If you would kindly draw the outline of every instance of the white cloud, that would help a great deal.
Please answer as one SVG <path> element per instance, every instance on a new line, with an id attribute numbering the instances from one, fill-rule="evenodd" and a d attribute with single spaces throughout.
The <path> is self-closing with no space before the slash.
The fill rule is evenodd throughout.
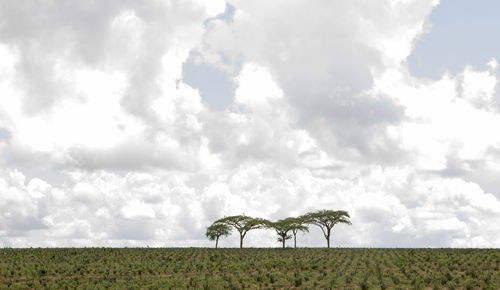
<path id="1" fill-rule="evenodd" d="M 87 8 L 84 4 L 41 4 L 41 12 L 30 17 L 30 11 L 9 3 L 2 11 L 4 21 L 0 27 L 0 95 L 9 97 L 0 98 L 0 128 L 6 137 L 0 137 L 0 244 L 7 246 L 122 246 L 126 245 L 209 246 L 204 236 L 205 227 L 223 215 L 245 214 L 275 219 L 323 208 L 344 209 L 351 213 L 353 225 L 334 228 L 334 244 L 349 246 L 457 246 L 492 247 L 500 245 L 500 227 L 490 221 L 500 219 L 499 182 L 500 165 L 499 115 L 495 100 L 497 77 L 493 60 L 486 72 L 469 67 L 456 76 L 448 74 L 436 81 L 418 79 L 409 74 L 405 60 L 420 35 L 429 29 L 428 16 L 437 1 L 386 1 L 375 4 L 366 2 L 246 1 L 228 1 L 235 9 L 232 21 L 213 18 L 225 10 L 225 1 L 153 2 L 146 4 L 111 2 Z M 233 78 L 236 88 L 232 104 L 222 112 L 206 107 L 197 90 L 182 82 L 182 65 L 195 50 L 199 61 L 221 68 Z M 276 241 L 271 231 L 254 231 L 244 243 L 249 246 L 274 246 Z M 299 245 L 323 246 L 321 233 L 314 228 L 311 233 L 300 237 Z M 232 237 L 222 245 L 236 245 L 236 237 Z M 15 25 L 18 18 L 26 22 L 22 28 Z"/>
<path id="2" fill-rule="evenodd" d="M 156 215 L 154 210 L 148 205 L 142 202 L 140 202 L 136 200 L 133 200 L 129 202 L 121 209 L 122 216 L 128 219 L 151 219 L 155 218 Z"/>

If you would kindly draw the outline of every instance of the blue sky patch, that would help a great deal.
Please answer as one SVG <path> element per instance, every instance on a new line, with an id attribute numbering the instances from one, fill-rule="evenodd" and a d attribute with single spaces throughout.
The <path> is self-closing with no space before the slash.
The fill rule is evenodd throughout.
<path id="1" fill-rule="evenodd" d="M 223 110 L 229 106 L 232 102 L 234 91 L 234 85 L 227 73 L 224 72 L 212 66 L 203 63 L 199 64 L 195 64 L 191 57 L 183 64 L 183 81 L 187 84 L 199 90 L 203 101 L 209 105 L 213 110 Z"/>
<path id="2" fill-rule="evenodd" d="M 438 79 L 447 71 L 455 74 L 463 70 L 466 65 L 471 65 L 479 69 L 485 69 L 488 61 L 493 57 L 498 60 L 500 56 L 500 18 L 498 14 L 500 10 L 500 1 L 494 0 L 442 0 L 440 5 L 435 8 L 430 17 L 432 25 L 431 30 L 420 38 L 408 60 L 410 72 L 416 76 Z"/>

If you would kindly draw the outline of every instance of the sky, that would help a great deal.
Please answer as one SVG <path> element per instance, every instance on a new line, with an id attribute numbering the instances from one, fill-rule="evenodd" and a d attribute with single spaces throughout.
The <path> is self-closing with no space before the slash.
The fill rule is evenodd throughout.
<path id="1" fill-rule="evenodd" d="M 500 104 L 498 63 L 500 56 L 498 1 L 433 0 L 330 1 L 326 0 L 257 0 L 67 1 L 59 0 L 32 2 L 0 0 L 0 247 L 100 247 L 104 246 L 213 247 L 213 243 L 205 238 L 206 227 L 221 217 L 241 214 L 275 220 L 323 209 L 348 210 L 353 225 L 337 225 L 332 232 L 332 246 L 350 247 L 500 247 Z M 280 247 L 272 230 L 254 230 L 245 237 L 245 247 Z M 326 244 L 320 230 L 312 225 L 310 233 L 298 235 L 298 247 L 322 247 Z M 238 236 L 234 234 L 218 242 L 221 247 L 238 247 Z"/>

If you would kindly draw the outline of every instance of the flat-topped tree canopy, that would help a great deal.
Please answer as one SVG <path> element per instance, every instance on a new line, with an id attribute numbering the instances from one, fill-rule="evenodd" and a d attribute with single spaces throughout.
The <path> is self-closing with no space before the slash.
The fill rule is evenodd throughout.
<path id="1" fill-rule="evenodd" d="M 328 248 L 330 248 L 330 239 L 331 229 L 337 224 L 341 223 L 349 225 L 353 224 L 349 221 L 350 216 L 348 212 L 343 210 L 333 211 L 335 210 L 319 210 L 317 211 L 308 213 L 301 217 L 304 219 L 305 223 L 317 225 L 319 227 L 320 227 L 327 241 Z"/>
<path id="2" fill-rule="evenodd" d="M 296 237 L 298 232 L 309 232 L 309 228 L 306 224 L 306 220 L 302 217 L 290 217 L 285 219 L 290 225 L 291 230 L 294 237 L 294 248 L 296 248 Z"/>
<path id="3" fill-rule="evenodd" d="M 271 222 L 268 226 L 270 228 L 274 229 L 276 233 L 278 236 L 278 241 L 282 243 L 282 247 L 285 248 L 285 244 L 286 240 L 291 238 L 292 237 L 288 234 L 291 230 L 291 226 L 290 222 L 285 219 L 286 220 L 279 220 L 275 222 Z"/>
<path id="4" fill-rule="evenodd" d="M 297 217 L 289 217 L 275 222 L 271 222 L 268 227 L 274 229 L 279 237 L 277 241 L 282 242 L 282 247 L 285 248 L 285 241 L 292 237 L 287 233 L 292 232 L 294 239 L 294 247 L 296 247 L 296 235 L 299 231 L 306 232 L 310 229 L 304 224 L 304 219 Z"/>
<path id="5" fill-rule="evenodd" d="M 260 218 L 254 218 L 249 216 L 243 215 L 237 215 L 235 216 L 231 216 L 225 217 L 215 221 L 214 224 L 225 224 L 233 227 L 239 232 L 240 236 L 240 248 L 244 247 L 243 246 L 243 240 L 248 231 L 261 228 L 267 227 L 270 223 L 268 220 Z"/>
<path id="6" fill-rule="evenodd" d="M 227 236 L 231 233 L 232 229 L 229 225 L 221 223 L 213 223 L 212 225 L 207 228 L 206 235 L 209 240 L 214 240 L 216 241 L 215 248 L 219 247 L 218 246 L 218 241 L 221 236 Z"/>

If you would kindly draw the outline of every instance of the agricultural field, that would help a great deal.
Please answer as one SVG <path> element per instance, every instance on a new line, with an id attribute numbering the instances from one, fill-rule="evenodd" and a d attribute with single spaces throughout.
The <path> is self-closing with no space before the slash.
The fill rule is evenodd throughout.
<path id="1" fill-rule="evenodd" d="M 0 249 L 0 289 L 9 288 L 69 288 L 91 288 L 166 289 L 170 288 L 219 289 L 421 289 L 500 289 L 500 249 L 386 249 L 340 248 L 325 249 L 313 248 L 284 249 L 256 248 L 237 249 L 177 248 L 90 248 L 17 249 Z"/>

